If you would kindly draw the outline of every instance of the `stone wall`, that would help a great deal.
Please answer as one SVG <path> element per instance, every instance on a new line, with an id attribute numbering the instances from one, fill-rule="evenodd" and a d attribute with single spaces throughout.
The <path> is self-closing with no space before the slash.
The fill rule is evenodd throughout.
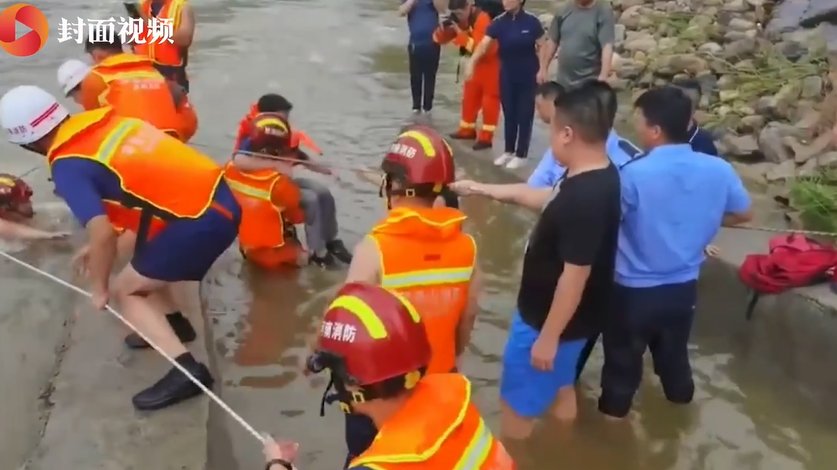
<path id="1" fill-rule="evenodd" d="M 807 30 L 796 28 L 765 28 L 776 6 L 772 0 L 611 0 L 617 18 L 613 86 L 635 95 L 652 86 L 665 84 L 679 78 L 696 78 L 700 83 L 704 94 L 698 116 L 700 123 L 715 132 L 719 148 L 724 156 L 740 163 L 739 168 L 752 180 L 766 183 L 783 182 L 798 176 L 814 175 L 820 167 L 837 167 L 837 150 L 831 148 L 830 131 L 837 109 L 837 96 L 832 92 L 837 74 L 829 75 L 829 56 L 825 39 L 819 28 Z M 543 14 L 540 19 L 546 24 L 552 21 L 552 14 Z"/>

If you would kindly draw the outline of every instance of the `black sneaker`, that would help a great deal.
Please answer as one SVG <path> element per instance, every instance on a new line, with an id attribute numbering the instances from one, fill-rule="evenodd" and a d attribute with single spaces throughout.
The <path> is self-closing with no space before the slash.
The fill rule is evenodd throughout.
<path id="1" fill-rule="evenodd" d="M 137 410 L 146 411 L 157 410 L 165 408 L 201 394 L 202 390 L 188 379 L 181 371 L 173 367 L 169 372 L 153 385 L 135 395 L 132 399 L 132 403 Z M 187 364 L 182 364 L 192 375 L 208 388 L 212 387 L 214 381 L 207 367 L 203 364 L 193 360 Z"/>
<path id="2" fill-rule="evenodd" d="M 320 267 L 326 269 L 337 269 L 337 262 L 333 255 L 329 251 L 323 256 L 311 255 L 309 258 L 309 263 Z"/>
<path id="3" fill-rule="evenodd" d="M 353 258 L 352 255 L 341 240 L 337 239 L 327 242 L 326 247 L 329 253 L 331 254 L 343 263 L 347 264 L 351 263 Z"/>
<path id="4" fill-rule="evenodd" d="M 188 319 L 179 312 L 175 313 L 165 315 L 170 325 L 181 342 L 186 343 L 193 342 L 196 338 L 196 332 Z M 127 347 L 131 349 L 145 349 L 150 347 L 148 343 L 144 340 L 136 333 L 131 333 L 125 337 L 124 341 Z"/>

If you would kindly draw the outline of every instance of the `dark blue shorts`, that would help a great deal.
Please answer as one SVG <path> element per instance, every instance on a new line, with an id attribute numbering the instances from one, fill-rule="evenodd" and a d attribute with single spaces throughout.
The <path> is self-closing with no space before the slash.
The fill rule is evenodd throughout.
<path id="1" fill-rule="evenodd" d="M 236 239 L 241 216 L 240 208 L 226 184 L 222 183 L 216 192 L 215 203 L 219 208 L 211 208 L 198 219 L 183 219 L 170 222 L 150 240 L 144 242 L 131 261 L 131 265 L 139 274 L 152 279 L 170 282 L 185 281 L 200 281 L 207 273 L 215 261 Z"/>
<path id="2" fill-rule="evenodd" d="M 535 418 L 544 415 L 553 403 L 560 389 L 575 384 L 580 355 L 587 342 L 587 339 L 561 341 L 553 365 L 553 370 L 545 372 L 534 368 L 531 364 L 531 350 L 540 332 L 524 322 L 517 311 L 512 321 L 504 353 L 500 389 L 501 399 L 520 416 L 526 418 Z"/>

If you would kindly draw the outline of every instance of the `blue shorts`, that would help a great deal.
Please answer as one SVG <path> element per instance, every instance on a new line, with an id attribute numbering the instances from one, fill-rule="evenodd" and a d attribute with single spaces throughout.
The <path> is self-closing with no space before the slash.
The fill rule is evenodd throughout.
<path id="1" fill-rule="evenodd" d="M 559 389 L 575 385 L 578 362 L 581 352 L 588 340 L 579 340 L 561 341 L 553 365 L 553 370 L 545 372 L 535 369 L 531 364 L 531 349 L 539 335 L 538 331 L 523 321 L 519 313 L 515 311 L 504 352 L 500 389 L 501 399 L 518 415 L 525 418 L 536 418 L 545 414 L 556 399 Z"/>
<path id="2" fill-rule="evenodd" d="M 168 222 L 164 228 L 150 240 L 146 241 L 134 256 L 131 262 L 132 267 L 140 274 L 148 278 L 170 282 L 185 281 L 200 281 L 207 273 L 215 261 L 236 239 L 241 216 L 241 209 L 226 184 L 222 182 L 219 186 L 214 199 L 215 204 L 221 208 L 210 208 L 203 215 L 196 219 L 184 219 Z"/>

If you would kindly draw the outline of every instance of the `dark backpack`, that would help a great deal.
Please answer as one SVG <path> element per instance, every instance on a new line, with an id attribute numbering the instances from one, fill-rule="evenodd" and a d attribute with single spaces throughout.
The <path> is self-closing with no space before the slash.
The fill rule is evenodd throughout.
<path id="1" fill-rule="evenodd" d="M 754 293 L 747 311 L 747 319 L 750 317 L 760 294 L 776 294 L 792 288 L 808 286 L 827 281 L 830 276 L 835 276 L 834 271 L 837 266 L 837 250 L 833 247 L 825 245 L 799 234 L 774 236 L 769 242 L 769 253 L 747 255 L 739 270 L 739 276 L 743 283 L 752 289 Z"/>

